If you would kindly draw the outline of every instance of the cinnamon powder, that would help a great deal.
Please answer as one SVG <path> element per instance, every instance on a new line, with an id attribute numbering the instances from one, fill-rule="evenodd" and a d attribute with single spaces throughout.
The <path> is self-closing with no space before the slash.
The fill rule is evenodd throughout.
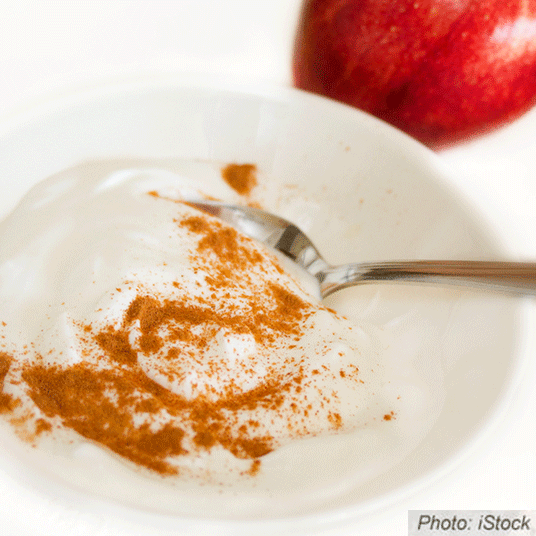
<path id="1" fill-rule="evenodd" d="M 221 174 L 224 181 L 236 191 L 239 195 L 249 195 L 253 189 L 257 184 L 256 174 L 257 170 L 256 166 L 252 164 L 239 164 L 233 163 L 226 166 L 221 170 Z"/>
<path id="2" fill-rule="evenodd" d="M 206 450 L 220 446 L 238 458 L 254 460 L 248 474 L 256 474 L 260 467 L 259 458 L 273 450 L 275 439 L 261 430 L 258 422 L 250 420 L 244 424 L 238 417 L 244 412 L 264 408 L 275 410 L 282 405 L 286 396 L 302 381 L 298 376 L 280 377 L 271 373 L 253 389 L 244 392 L 232 383 L 216 397 L 202 394 L 190 399 L 170 391 L 147 376 L 138 362 L 138 355 L 152 355 L 167 347 L 164 360 L 181 360 L 181 342 L 200 350 L 208 346 L 218 330 L 226 329 L 233 333 L 248 333 L 260 344 L 269 345 L 282 336 L 299 335 L 310 308 L 309 304 L 280 285 L 270 284 L 266 296 L 251 296 L 246 292 L 250 268 L 274 259 L 264 256 L 236 231 L 204 215 L 187 217 L 176 224 L 199 237 L 197 251 L 192 261 L 208 267 L 206 281 L 214 296 L 231 291 L 246 302 L 242 308 L 215 308 L 212 299 L 192 301 L 187 295 L 179 299 L 165 298 L 140 292 L 126 309 L 120 326 L 80 326 L 80 337 L 90 355 L 98 354 L 97 364 L 89 361 L 67 366 L 26 365 L 22 374 L 29 396 L 42 413 L 40 431 L 47 431 L 55 421 L 138 465 L 164 475 L 177 473 L 177 467 L 169 460 L 174 457 Z M 7 356 L 0 354 L 0 381 L 8 373 L 10 361 Z M 208 363 L 208 375 L 218 373 L 217 363 Z M 140 335 L 134 344 L 129 337 L 134 327 Z M 230 276 L 234 273 L 242 274 L 239 283 Z M 7 398 L 1 407 L 9 408 Z M 173 287 L 180 289 L 180 283 L 176 282 Z M 188 433 L 192 437 L 185 443 Z"/>
<path id="3" fill-rule="evenodd" d="M 4 381 L 9 371 L 11 364 L 12 360 L 11 356 L 4 352 L 0 352 L 0 414 L 9 412 L 15 407 L 16 403 L 15 399 L 10 395 L 3 392 Z"/>
<path id="4" fill-rule="evenodd" d="M 43 414 L 36 426 L 40 433 L 49 432 L 56 424 L 68 428 L 139 466 L 163 475 L 178 474 L 178 469 L 172 458 L 223 448 L 238 458 L 253 461 L 247 474 L 254 475 L 260 471 L 260 459 L 278 446 L 277 440 L 254 418 L 244 417 L 260 409 L 276 412 L 289 400 L 294 412 L 307 416 L 312 407 L 300 408 L 291 400 L 302 390 L 305 374 L 302 366 L 293 368 L 291 373 L 268 369 L 252 389 L 246 390 L 231 379 L 220 391 L 200 391 L 189 397 L 170 390 L 147 375 L 139 359 L 155 356 L 170 380 L 175 380 L 173 364 L 201 358 L 216 336 L 221 331 L 250 336 L 261 347 L 270 347 L 282 339 L 298 339 L 302 334 L 305 322 L 314 311 L 313 306 L 281 284 L 273 282 L 265 284 L 263 294 L 252 294 L 250 288 L 259 275 L 252 275 L 256 269 L 280 274 L 282 270 L 275 258 L 252 246 L 252 241 L 214 218 L 201 214 L 187 216 L 176 221 L 179 228 L 198 237 L 197 248 L 191 259 L 192 264 L 202 271 L 209 295 L 192 300 L 181 288 L 180 280 L 174 281 L 172 297 L 161 296 L 141 288 L 126 309 L 119 325 L 79 325 L 79 339 L 83 346 L 82 357 L 89 358 L 73 365 L 46 365 L 38 359 L 24 366 L 21 377 L 29 396 Z M 0 412 L 13 410 L 13 400 L 1 390 L 12 361 L 10 356 L 0 353 Z M 222 364 L 216 360 L 204 362 L 206 376 L 218 382 Z M 340 414 L 331 411 L 328 416 L 329 424 L 335 431 L 343 426 Z M 246 359 L 240 366 L 248 374 L 250 365 Z M 305 432 L 294 430 L 296 437 Z"/>

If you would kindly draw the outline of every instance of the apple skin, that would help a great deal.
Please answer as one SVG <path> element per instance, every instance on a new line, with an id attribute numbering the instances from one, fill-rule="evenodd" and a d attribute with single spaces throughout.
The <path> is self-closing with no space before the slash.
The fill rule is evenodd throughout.
<path id="1" fill-rule="evenodd" d="M 293 56 L 293 78 L 296 87 L 341 101 L 366 111 L 392 124 L 434 149 L 446 147 L 485 133 L 517 118 L 536 103 L 536 0 L 305 0 L 298 24 Z"/>

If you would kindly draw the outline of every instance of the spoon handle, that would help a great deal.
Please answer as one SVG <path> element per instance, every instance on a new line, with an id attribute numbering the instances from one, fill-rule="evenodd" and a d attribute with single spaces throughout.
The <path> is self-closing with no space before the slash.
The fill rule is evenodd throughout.
<path id="1" fill-rule="evenodd" d="M 410 282 L 429 283 L 439 285 L 454 285 L 527 295 L 536 295 L 536 263 L 518 262 L 473 261 L 400 261 L 396 262 L 361 263 L 330 267 L 317 276 L 320 281 L 321 291 L 323 297 L 343 288 L 368 282 Z"/>

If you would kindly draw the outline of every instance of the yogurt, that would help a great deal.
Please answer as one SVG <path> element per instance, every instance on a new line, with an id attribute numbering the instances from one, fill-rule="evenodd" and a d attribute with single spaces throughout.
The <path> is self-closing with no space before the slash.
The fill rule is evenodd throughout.
<path id="1" fill-rule="evenodd" d="M 99 495 L 143 507 L 178 513 L 203 512 L 207 503 L 213 516 L 239 512 L 255 515 L 284 494 L 312 502 L 376 475 L 406 454 L 426 431 L 440 407 L 438 396 L 432 408 L 426 398 L 430 388 L 408 369 L 402 383 L 392 357 L 392 333 L 366 322 L 357 324 L 319 302 L 307 279 L 288 267 L 276 255 L 223 222 L 188 205 L 188 198 L 214 196 L 238 202 L 256 202 L 254 192 L 237 192 L 217 174 L 215 163 L 186 163 L 183 174 L 128 161 L 114 164 L 93 162 L 69 169 L 36 186 L 0 226 L 0 291 L 2 415 L 38 465 L 45 464 L 53 476 Z M 426 407 L 427 416 L 417 428 L 406 424 Z M 340 464 L 351 453 L 351 463 Z"/>

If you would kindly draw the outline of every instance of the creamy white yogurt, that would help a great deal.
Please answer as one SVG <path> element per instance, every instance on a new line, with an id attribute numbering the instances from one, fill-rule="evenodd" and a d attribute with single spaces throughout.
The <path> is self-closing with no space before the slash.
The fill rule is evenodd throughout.
<path id="1" fill-rule="evenodd" d="M 210 516 L 285 512 L 284 498 L 311 503 L 368 481 L 404 457 L 422 438 L 439 414 L 442 399 L 441 374 L 433 349 L 429 350 L 430 372 L 422 376 L 412 359 L 429 340 L 421 322 L 402 317 L 384 326 L 342 317 L 318 302 L 308 280 L 282 269 L 277 257 L 249 239 L 235 235 L 227 226 L 179 201 L 205 195 L 245 202 L 220 178 L 218 164 L 183 162 L 181 174 L 130 162 L 84 164 L 61 173 L 36 186 L 0 226 L 0 316 L 3 351 L 13 359 L 4 381 L 4 392 L 20 402 L 4 416 L 31 447 L 29 456 L 53 475 L 92 492 L 142 507 L 186 514 Z M 132 419 L 124 446 L 111 439 L 99 440 L 113 424 L 97 422 L 98 430 L 85 430 L 95 416 L 53 409 L 43 393 L 64 385 L 27 373 L 55 370 L 63 383 L 68 371 L 88 367 L 90 379 L 109 372 L 113 378 L 95 399 L 87 395 L 94 384 L 74 395 L 115 405 L 113 420 L 129 412 Z M 151 456 L 143 440 L 134 455 L 128 449 L 136 440 L 134 431 L 145 426 L 155 433 L 168 427 L 178 430 L 182 450 Z M 223 236 L 256 260 L 241 265 L 227 248 L 219 258 Z M 134 387 L 125 401 L 117 382 L 132 381 L 131 370 L 148 381 L 149 388 Z M 186 314 L 197 314 L 195 321 L 179 319 Z M 134 313 L 136 303 L 150 312 Z M 165 401 L 154 410 L 154 399 Z M 120 342 L 122 355 L 113 353 Z M 36 434 L 36 422 L 45 427 Z"/>

